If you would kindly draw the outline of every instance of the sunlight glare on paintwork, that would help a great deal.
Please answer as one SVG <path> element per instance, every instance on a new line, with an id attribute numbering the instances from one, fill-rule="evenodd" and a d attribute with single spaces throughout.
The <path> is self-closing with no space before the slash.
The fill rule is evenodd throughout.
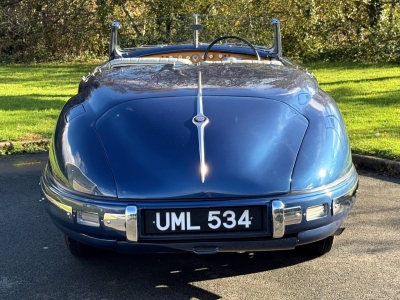
<path id="1" fill-rule="evenodd" d="M 326 177 L 327 173 L 326 174 L 326 170 L 321 169 L 319 172 L 319 176 L 322 178 Z"/>
<path id="2" fill-rule="evenodd" d="M 201 165 L 200 169 L 202 180 L 203 184 L 204 183 L 206 174 L 208 173 L 208 167 L 205 163 Z"/>
<path id="3" fill-rule="evenodd" d="M 201 168 L 201 172 L 206 175 L 208 172 L 208 166 L 206 164 L 202 164 Z"/>
<path id="4" fill-rule="evenodd" d="M 320 112 L 324 111 L 325 107 L 322 103 L 315 101 L 317 100 L 311 99 L 309 102 L 310 106 L 317 110 L 318 111 L 322 111 Z"/>

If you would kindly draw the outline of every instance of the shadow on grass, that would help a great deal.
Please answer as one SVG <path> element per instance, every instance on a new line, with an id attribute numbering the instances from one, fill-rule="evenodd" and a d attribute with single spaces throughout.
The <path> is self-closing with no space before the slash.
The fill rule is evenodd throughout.
<path id="1" fill-rule="evenodd" d="M 320 85 L 326 86 L 325 85 L 347 84 L 354 83 L 359 83 L 376 82 L 380 82 L 385 80 L 389 80 L 393 79 L 398 80 L 400 81 L 400 76 L 385 76 L 387 77 L 382 77 L 363 79 L 354 80 L 352 79 L 345 80 L 331 81 L 325 82 Z"/>
<path id="2" fill-rule="evenodd" d="M 0 96 L 0 110 L 6 110 L 4 111 L 15 110 L 43 110 L 52 109 L 61 110 L 64 105 L 69 98 L 68 96 L 62 95 L 52 95 L 32 94 L 27 95 L 15 96 Z M 45 100 L 50 97 L 54 98 L 65 99 L 63 100 Z"/>
<path id="3" fill-rule="evenodd" d="M 67 80 L 72 82 L 76 82 L 77 86 L 83 75 L 84 77 L 87 73 L 93 69 L 95 65 L 42 65 L 34 66 L 14 65 L 9 66 L 0 66 L 0 84 L 5 84 L 12 83 L 13 80 L 17 83 L 25 83 L 30 82 L 34 83 L 41 82 L 56 81 L 58 80 L 63 81 Z"/>
<path id="4" fill-rule="evenodd" d="M 356 89 L 340 87 L 341 88 L 330 89 L 327 91 L 333 98 L 338 103 L 351 103 L 354 105 L 361 104 L 370 106 L 381 107 L 385 107 L 393 105 L 399 105 L 400 90 L 385 92 L 378 93 L 374 92 L 372 96 L 365 94 L 364 91 L 362 95 L 366 97 L 361 97 L 358 93 Z"/>
<path id="5" fill-rule="evenodd" d="M 70 72 L 75 72 L 88 71 L 92 69 L 97 65 L 95 64 L 64 64 L 60 63 L 62 64 L 49 64 L 27 65 L 6 65 L 0 66 L 0 72 L 5 71 L 13 72 L 14 71 L 23 72 L 28 71 L 55 70 L 63 70 L 63 71 L 67 70 Z"/>
<path id="6" fill-rule="evenodd" d="M 347 70 L 374 69 L 399 69 L 400 65 L 399 63 L 370 63 L 348 62 L 344 62 L 346 63 L 340 62 L 336 63 L 332 62 L 316 62 L 312 63 L 304 64 L 304 66 L 308 68 L 312 71 L 314 70 L 316 71 L 319 69 L 331 69 L 341 71 Z"/>

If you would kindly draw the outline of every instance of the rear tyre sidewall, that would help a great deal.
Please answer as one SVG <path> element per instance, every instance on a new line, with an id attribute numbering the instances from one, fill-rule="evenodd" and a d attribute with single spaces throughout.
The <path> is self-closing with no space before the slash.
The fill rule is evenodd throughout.
<path id="1" fill-rule="evenodd" d="M 69 249 L 70 253 L 76 257 L 81 258 L 87 258 L 93 255 L 94 253 L 95 248 L 75 240 L 70 237 L 66 235 L 64 235 L 65 240 L 67 248 Z"/>
<path id="2" fill-rule="evenodd" d="M 304 245 L 298 247 L 298 248 L 301 252 L 317 256 L 320 256 L 325 254 L 331 251 L 334 241 L 334 236 L 330 236 L 326 238 L 319 241 Z"/>

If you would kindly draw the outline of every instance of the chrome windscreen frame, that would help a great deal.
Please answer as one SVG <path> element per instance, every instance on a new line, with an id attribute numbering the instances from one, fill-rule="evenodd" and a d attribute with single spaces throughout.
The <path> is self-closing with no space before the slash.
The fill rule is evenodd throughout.
<path id="1" fill-rule="evenodd" d="M 122 57 L 122 53 L 130 49 L 120 49 L 118 45 L 118 31 L 121 27 L 120 22 L 114 21 L 111 26 L 110 40 L 109 45 L 109 60 L 111 60 Z M 271 24 L 273 27 L 274 36 L 273 39 L 273 46 L 270 48 L 260 47 L 263 51 L 267 50 L 270 55 L 278 58 L 282 57 L 282 45 L 281 38 L 280 21 L 275 18 L 271 20 Z M 193 45 L 196 50 L 199 44 L 199 32 L 203 29 L 203 25 L 199 23 L 200 14 L 193 14 L 193 23 L 187 28 L 193 32 Z M 142 46 L 145 47 L 158 47 L 156 46 Z M 163 45 L 157 45 L 160 46 L 165 46 Z"/>

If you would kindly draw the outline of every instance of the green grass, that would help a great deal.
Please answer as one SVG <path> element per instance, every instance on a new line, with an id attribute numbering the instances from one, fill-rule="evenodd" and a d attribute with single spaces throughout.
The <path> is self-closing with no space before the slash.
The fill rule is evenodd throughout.
<path id="1" fill-rule="evenodd" d="M 67 100 L 76 93 L 79 81 L 89 71 L 93 68 L 93 65 L 87 64 L 64 64 L 60 65 L 48 64 L 28 66 L 24 65 L 0 66 L 0 142 L 5 141 L 11 141 L 28 140 L 51 137 L 59 112 Z"/>
<path id="2" fill-rule="evenodd" d="M 349 134 L 353 152 L 370 155 L 400 160 L 400 65 L 386 64 L 319 63 L 306 66 L 313 71 L 320 83 L 321 88 L 328 92 L 337 102 L 344 117 Z M 17 141 L 51 137 L 52 132 L 60 110 L 66 101 L 76 93 L 78 84 L 82 76 L 92 69 L 94 64 L 44 64 L 28 66 L 22 65 L 0 66 L 0 141 Z"/>
<path id="3" fill-rule="evenodd" d="M 320 87 L 331 95 L 336 101 L 344 117 L 350 140 L 353 152 L 357 153 L 393 159 L 400 160 L 400 65 L 390 64 L 371 64 L 328 63 L 324 64 L 315 64 L 309 66 L 319 81 Z"/>

